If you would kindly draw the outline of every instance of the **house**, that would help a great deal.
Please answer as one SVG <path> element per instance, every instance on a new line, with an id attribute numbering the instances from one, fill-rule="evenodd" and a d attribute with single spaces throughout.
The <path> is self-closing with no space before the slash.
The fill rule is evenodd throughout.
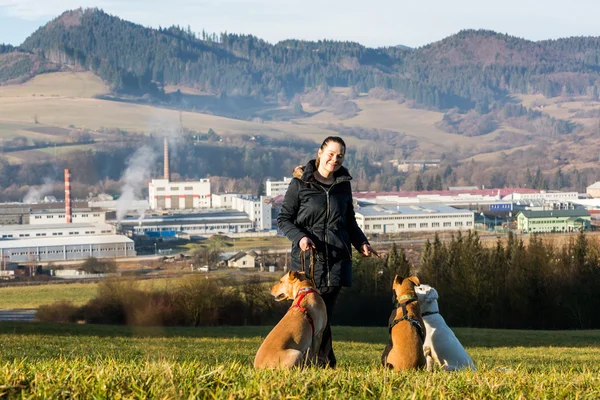
<path id="1" fill-rule="evenodd" d="M 240 251 L 231 258 L 227 260 L 227 266 L 237 268 L 255 268 L 256 263 L 257 253 L 253 251 L 246 252 Z"/>
<path id="2" fill-rule="evenodd" d="M 591 217 L 588 211 L 584 209 L 574 209 L 570 210 L 525 211 L 517 212 L 517 217 L 518 229 L 525 233 L 563 232 L 571 232 L 585 230 L 589 230 L 591 226 Z"/>
<path id="3" fill-rule="evenodd" d="M 598 181 L 591 185 L 586 188 L 586 193 L 590 196 L 594 198 L 600 198 L 600 181 Z"/>

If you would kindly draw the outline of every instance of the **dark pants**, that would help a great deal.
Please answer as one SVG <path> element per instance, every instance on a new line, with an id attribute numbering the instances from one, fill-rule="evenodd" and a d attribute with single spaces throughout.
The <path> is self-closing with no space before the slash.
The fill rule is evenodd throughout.
<path id="1" fill-rule="evenodd" d="M 319 366 L 326 367 L 335 368 L 337 363 L 332 346 L 332 337 L 330 323 L 334 307 L 341 289 L 341 287 L 323 287 L 319 289 L 321 296 L 325 303 L 327 311 L 327 324 L 324 330 L 321 344 L 319 352 L 318 363 Z"/>

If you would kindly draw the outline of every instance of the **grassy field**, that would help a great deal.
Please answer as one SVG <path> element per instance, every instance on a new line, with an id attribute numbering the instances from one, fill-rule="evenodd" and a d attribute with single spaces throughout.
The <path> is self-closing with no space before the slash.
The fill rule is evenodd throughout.
<path id="1" fill-rule="evenodd" d="M 0 323 L 0 398 L 213 398 L 217 399 L 276 398 L 319 398 L 470 399 L 479 398 L 502 399 L 595 399 L 600 397 L 600 331 L 558 332 L 509 331 L 474 329 L 455 329 L 456 333 L 478 366 L 478 372 L 465 371 L 450 373 L 439 371 L 429 373 L 425 371 L 398 373 L 383 369 L 379 364 L 380 355 L 388 339 L 386 328 L 333 327 L 335 349 L 339 362 L 336 370 L 255 371 L 251 366 L 254 354 L 270 327 L 176 328 L 138 328 L 102 326 L 10 323 Z"/>
<path id="2" fill-rule="evenodd" d="M 83 305 L 96 296 L 98 287 L 98 283 L 67 283 L 63 284 L 49 284 L 29 286 L 0 287 L 0 309 L 26 309 L 37 308 L 43 305 L 47 305 L 62 301 L 67 301 L 77 305 Z M 172 286 L 179 285 L 184 278 L 176 277 L 172 278 L 160 278 L 135 281 L 135 287 L 145 291 L 162 290 Z"/>
<path id="3" fill-rule="evenodd" d="M 39 123 L 50 126 L 83 128 L 95 130 L 105 127 L 119 128 L 130 131 L 147 133 L 157 131 L 176 132 L 179 125 L 179 111 L 169 109 L 97 99 L 96 95 L 106 93 L 108 88 L 92 73 L 50 73 L 41 75 L 21 85 L 11 85 L 0 87 L 0 124 L 32 124 L 35 118 Z M 428 146 L 439 149 L 452 145 L 477 147 L 480 140 L 443 132 L 433 125 L 443 117 L 442 113 L 424 110 L 410 109 L 407 105 L 389 101 L 381 101 L 363 96 L 354 100 L 362 110 L 356 117 L 343 120 L 333 114 L 327 108 L 319 107 L 306 110 L 317 114 L 308 118 L 301 118 L 291 121 L 246 121 L 190 112 L 181 112 L 183 126 L 196 131 L 206 132 L 210 127 L 221 135 L 244 134 L 282 137 L 297 136 L 321 142 L 322 138 L 337 133 L 327 127 L 330 123 L 398 131 L 414 137 Z M 348 144 L 357 147 L 372 145 L 371 141 L 348 137 Z"/>
<path id="4" fill-rule="evenodd" d="M 0 98 L 29 97 L 66 97 L 89 98 L 99 95 L 108 93 L 110 90 L 97 75 L 90 72 L 57 72 L 38 75 L 23 84 L 0 86 Z"/>

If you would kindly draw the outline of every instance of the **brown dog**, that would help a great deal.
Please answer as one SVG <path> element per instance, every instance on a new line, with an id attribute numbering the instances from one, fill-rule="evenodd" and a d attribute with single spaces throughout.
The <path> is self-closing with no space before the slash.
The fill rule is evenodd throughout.
<path id="1" fill-rule="evenodd" d="M 396 370 L 421 369 L 426 366 L 426 361 L 423 350 L 423 346 L 425 338 L 425 327 L 415 292 L 414 287 L 420 285 L 419 279 L 415 276 L 403 279 L 396 276 L 393 283 L 394 310 L 392 312 L 389 320 L 390 342 L 385 349 L 382 355 L 382 362 L 383 366 L 390 367 Z"/>
<path id="2" fill-rule="evenodd" d="M 320 295 L 303 272 L 291 271 L 281 278 L 277 284 L 272 287 L 271 293 L 277 301 L 290 299 L 294 300 L 291 307 L 280 321 L 265 338 L 256 355 L 254 362 L 254 368 L 289 368 L 295 366 L 302 366 L 308 363 L 316 365 L 323 332 L 327 322 L 326 306 Z"/>

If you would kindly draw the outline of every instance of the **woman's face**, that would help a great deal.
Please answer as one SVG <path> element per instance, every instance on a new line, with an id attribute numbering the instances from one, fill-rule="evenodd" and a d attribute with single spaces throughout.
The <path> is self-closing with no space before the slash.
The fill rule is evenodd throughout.
<path id="1" fill-rule="evenodd" d="M 344 147 L 338 143 L 331 141 L 327 143 L 325 148 L 319 150 L 318 156 L 320 161 L 319 168 L 325 168 L 326 171 L 332 172 L 337 171 L 342 165 L 344 159 L 345 151 Z"/>

